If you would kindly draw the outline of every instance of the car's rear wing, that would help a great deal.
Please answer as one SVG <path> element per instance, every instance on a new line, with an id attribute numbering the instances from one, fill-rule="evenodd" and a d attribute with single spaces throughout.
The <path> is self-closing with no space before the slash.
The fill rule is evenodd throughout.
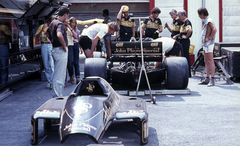
<path id="1" fill-rule="evenodd" d="M 122 41 L 124 42 L 112 42 L 111 45 L 111 51 L 113 56 L 128 55 L 141 55 L 141 43 L 139 42 L 126 42 Z M 144 56 L 155 55 L 162 55 L 162 42 L 142 42 L 143 46 L 143 54 Z"/>
<path id="2" fill-rule="evenodd" d="M 123 41 L 121 42 L 112 42 L 111 45 L 111 52 L 113 57 L 113 61 L 139 61 L 141 60 L 140 55 L 141 57 L 141 43 L 139 42 L 131 42 Z M 161 61 L 162 57 L 162 42 L 152 42 L 148 41 L 150 42 L 142 42 L 143 46 L 143 52 L 144 60 L 147 61 Z M 129 56 L 127 57 L 120 57 L 119 59 L 119 56 Z M 135 57 L 130 57 L 133 56 Z M 155 57 L 158 56 L 160 57 Z M 136 57 L 137 56 L 139 57 Z"/>

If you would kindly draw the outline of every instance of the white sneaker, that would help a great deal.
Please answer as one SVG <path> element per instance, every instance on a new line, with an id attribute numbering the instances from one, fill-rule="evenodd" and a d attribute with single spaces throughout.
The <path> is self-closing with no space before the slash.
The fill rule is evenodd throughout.
<path id="1" fill-rule="evenodd" d="M 207 87 L 210 87 L 215 85 L 215 83 L 214 79 L 211 78 L 209 83 L 208 83 Z"/>
<path id="2" fill-rule="evenodd" d="M 209 80 L 209 78 L 205 78 L 205 80 L 204 80 L 197 85 L 208 85 L 209 83 L 210 78 Z"/>
<path id="3" fill-rule="evenodd" d="M 46 87 L 47 88 L 52 89 L 52 84 L 50 83 L 48 83 Z"/>

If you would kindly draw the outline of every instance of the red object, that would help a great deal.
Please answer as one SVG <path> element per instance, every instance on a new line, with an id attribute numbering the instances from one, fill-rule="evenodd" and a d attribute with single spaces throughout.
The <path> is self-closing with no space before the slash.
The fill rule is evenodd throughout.
<path id="1" fill-rule="evenodd" d="M 186 14 L 188 17 L 188 0 L 184 0 L 184 5 L 183 3 L 184 7 L 185 12 L 186 10 Z"/>
<path id="2" fill-rule="evenodd" d="M 223 35 L 222 34 L 222 26 L 223 28 L 222 17 L 223 17 L 222 14 L 222 0 L 219 0 L 219 42 L 222 42 Z"/>
<path id="3" fill-rule="evenodd" d="M 134 75 L 138 76 L 139 74 L 139 72 L 134 72 Z"/>
<path id="4" fill-rule="evenodd" d="M 38 40 L 35 36 L 35 45 L 38 44 Z"/>
<path id="5" fill-rule="evenodd" d="M 155 0 L 150 0 L 149 3 L 149 12 L 151 16 L 151 11 L 155 6 Z"/>
<path id="6" fill-rule="evenodd" d="M 191 53 L 189 53 L 190 63 L 191 67 L 192 66 L 195 60 L 195 55 Z"/>

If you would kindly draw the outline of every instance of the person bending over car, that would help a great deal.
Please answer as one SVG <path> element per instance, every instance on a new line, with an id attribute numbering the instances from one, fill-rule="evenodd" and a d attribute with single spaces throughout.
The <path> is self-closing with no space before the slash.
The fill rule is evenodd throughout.
<path id="1" fill-rule="evenodd" d="M 167 57 L 178 56 L 182 56 L 182 52 L 183 52 L 181 44 L 177 41 L 171 38 L 166 37 L 163 37 L 153 40 L 153 42 L 162 42 L 162 45 L 163 59 L 162 61 L 163 63 L 166 58 Z M 160 68 L 161 66 L 161 62 L 156 62 L 155 67 L 156 68 Z"/>
<path id="2" fill-rule="evenodd" d="M 119 31 L 119 25 L 115 22 L 111 22 L 107 24 L 99 23 L 97 23 L 92 25 L 83 31 L 81 35 L 79 40 L 79 44 L 82 48 L 84 51 L 84 55 L 85 53 L 86 58 L 91 58 L 93 57 L 93 53 L 96 46 L 99 40 L 105 36 L 107 34 L 113 34 L 115 32 Z"/>

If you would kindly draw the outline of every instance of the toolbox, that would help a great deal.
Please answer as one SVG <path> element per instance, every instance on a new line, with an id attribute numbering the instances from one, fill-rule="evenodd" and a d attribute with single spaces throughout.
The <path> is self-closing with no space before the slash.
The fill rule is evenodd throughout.
<path id="1" fill-rule="evenodd" d="M 240 42 L 218 42 L 214 44 L 214 50 L 213 51 L 214 57 L 220 57 L 221 55 L 221 48 L 224 47 L 240 47 Z"/>
<path id="2" fill-rule="evenodd" d="M 229 75 L 233 78 L 240 78 L 240 47 L 222 47 L 221 52 L 222 56 L 227 56 L 227 58 L 225 58 L 225 64 L 224 66 Z"/>

